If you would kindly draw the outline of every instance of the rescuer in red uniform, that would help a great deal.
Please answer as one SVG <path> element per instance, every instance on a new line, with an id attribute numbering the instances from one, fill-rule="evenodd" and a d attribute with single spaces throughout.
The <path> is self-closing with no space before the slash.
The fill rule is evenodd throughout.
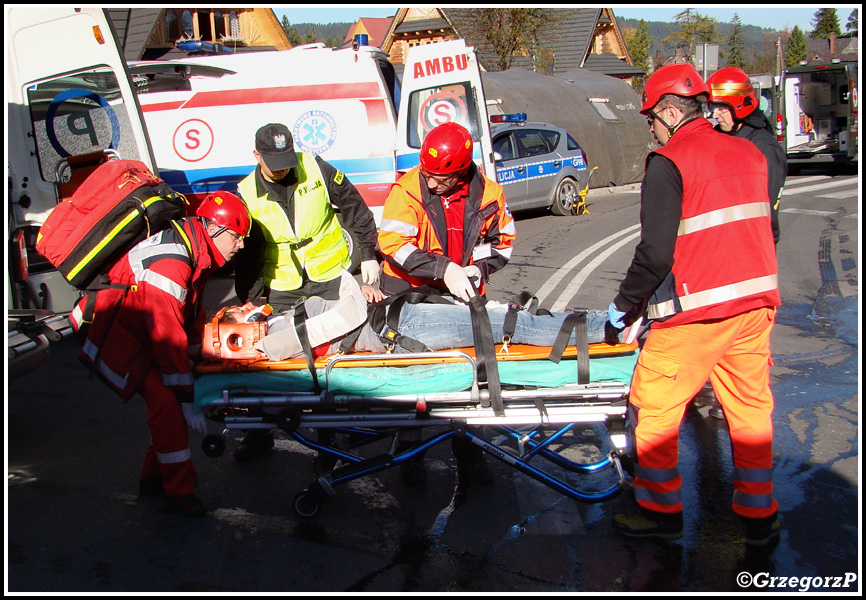
<path id="1" fill-rule="evenodd" d="M 190 457 L 188 426 L 201 435 L 206 432 L 205 417 L 193 408 L 193 374 L 190 359 L 190 339 L 200 340 L 205 316 L 199 313 L 204 285 L 209 275 L 228 261 L 241 247 L 250 230 L 250 216 L 241 199 L 227 192 L 217 192 L 206 197 L 194 217 L 173 222 L 171 227 L 139 243 L 110 269 L 108 276 L 114 287 L 97 292 L 93 319 L 88 325 L 81 358 L 126 401 L 138 392 L 146 403 L 151 440 L 140 476 L 140 492 L 144 495 L 166 492 L 174 511 L 186 516 L 201 516 L 208 509 L 195 495 L 196 473 Z M 83 331 L 86 298 L 77 305 L 70 318 L 77 331 Z"/>
<path id="2" fill-rule="evenodd" d="M 746 522 L 746 544 L 762 546 L 779 535 L 778 505 L 773 495 L 772 413 L 774 400 L 769 386 L 770 336 L 780 298 L 768 193 L 767 162 L 752 142 L 715 131 L 702 114 L 702 105 L 709 97 L 708 88 L 690 64 L 674 64 L 655 71 L 644 87 L 641 110 L 662 147 L 649 155 L 642 187 L 641 214 L 642 235 L 633 260 L 609 309 L 610 322 L 619 329 L 630 323 L 645 302 L 652 325 L 636 366 L 630 393 L 630 420 L 636 449 L 635 494 L 640 514 L 614 516 L 614 529 L 629 537 L 681 538 L 683 526 L 682 482 L 678 468 L 678 431 L 686 406 L 709 378 L 728 421 L 733 450 L 734 472 L 733 510 Z"/>

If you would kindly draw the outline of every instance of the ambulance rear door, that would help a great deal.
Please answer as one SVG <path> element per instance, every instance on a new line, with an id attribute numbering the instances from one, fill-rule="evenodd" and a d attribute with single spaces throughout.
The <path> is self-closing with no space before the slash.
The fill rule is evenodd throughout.
<path id="1" fill-rule="evenodd" d="M 462 124 L 470 131 L 475 142 L 473 157 L 489 178 L 496 179 L 489 122 L 479 66 L 474 48 L 466 46 L 462 39 L 409 48 L 402 79 L 400 106 L 398 114 L 397 153 L 397 170 L 404 173 L 419 164 L 419 155 L 422 142 L 427 133 L 439 124 L 452 121 Z"/>
<path id="2" fill-rule="evenodd" d="M 77 186 L 96 165 L 110 157 L 139 160 L 155 171 L 155 165 L 138 103 L 108 18 L 102 9 L 54 5 L 33 6 L 5 7 L 7 58 L 6 83 L 8 144 L 7 149 L 10 237 L 9 308 L 68 312 L 78 294 L 52 266 L 35 252 L 35 239 L 38 229 L 58 202 L 71 196 Z"/>

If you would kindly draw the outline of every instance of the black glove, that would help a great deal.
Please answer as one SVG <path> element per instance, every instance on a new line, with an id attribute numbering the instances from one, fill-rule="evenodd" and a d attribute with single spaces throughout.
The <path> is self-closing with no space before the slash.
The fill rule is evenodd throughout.
<path id="1" fill-rule="evenodd" d="M 619 335 L 623 330 L 616 327 L 608 320 L 605 323 L 605 343 L 611 345 L 615 345 L 620 344 Z"/>

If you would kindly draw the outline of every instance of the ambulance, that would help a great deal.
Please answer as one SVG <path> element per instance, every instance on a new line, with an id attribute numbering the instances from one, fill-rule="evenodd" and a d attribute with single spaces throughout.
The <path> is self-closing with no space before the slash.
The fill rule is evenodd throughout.
<path id="1" fill-rule="evenodd" d="M 134 63 L 130 67 L 161 176 L 194 204 L 210 191 L 231 190 L 257 166 L 253 154 L 255 131 L 267 123 L 283 123 L 292 132 L 295 148 L 318 155 L 344 173 L 357 188 L 379 223 L 387 192 L 400 175 L 418 164 L 421 142 L 428 130 L 448 120 L 463 123 L 476 139 L 474 156 L 487 175 L 495 177 L 486 106 L 476 54 L 460 40 L 410 48 L 401 81 L 382 49 L 358 44 L 334 49 L 316 43 L 282 51 L 270 51 Z"/>
<path id="2" fill-rule="evenodd" d="M 800 166 L 819 163 L 852 163 L 858 160 L 859 113 L 858 106 L 858 66 L 856 62 L 835 60 L 831 62 L 793 66 L 784 70 L 781 83 L 781 130 L 778 138 L 786 150 L 789 165 Z"/>

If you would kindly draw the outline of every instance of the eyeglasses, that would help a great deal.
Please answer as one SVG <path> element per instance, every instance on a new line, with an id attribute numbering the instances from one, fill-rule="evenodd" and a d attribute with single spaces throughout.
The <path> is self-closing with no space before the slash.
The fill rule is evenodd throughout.
<path id="1" fill-rule="evenodd" d="M 232 238 L 236 244 L 240 242 L 244 239 L 244 236 L 235 232 L 229 230 L 225 230 Z"/>
<path id="2" fill-rule="evenodd" d="M 648 127 L 652 127 L 656 119 L 659 119 L 658 115 L 653 111 L 649 111 L 649 115 L 646 118 Z"/>
<path id="3" fill-rule="evenodd" d="M 459 177 L 460 173 L 452 173 L 443 175 L 430 173 L 424 169 L 421 169 L 422 176 L 426 179 L 431 179 L 440 184 L 446 184 L 451 182 L 458 177 Z"/>

